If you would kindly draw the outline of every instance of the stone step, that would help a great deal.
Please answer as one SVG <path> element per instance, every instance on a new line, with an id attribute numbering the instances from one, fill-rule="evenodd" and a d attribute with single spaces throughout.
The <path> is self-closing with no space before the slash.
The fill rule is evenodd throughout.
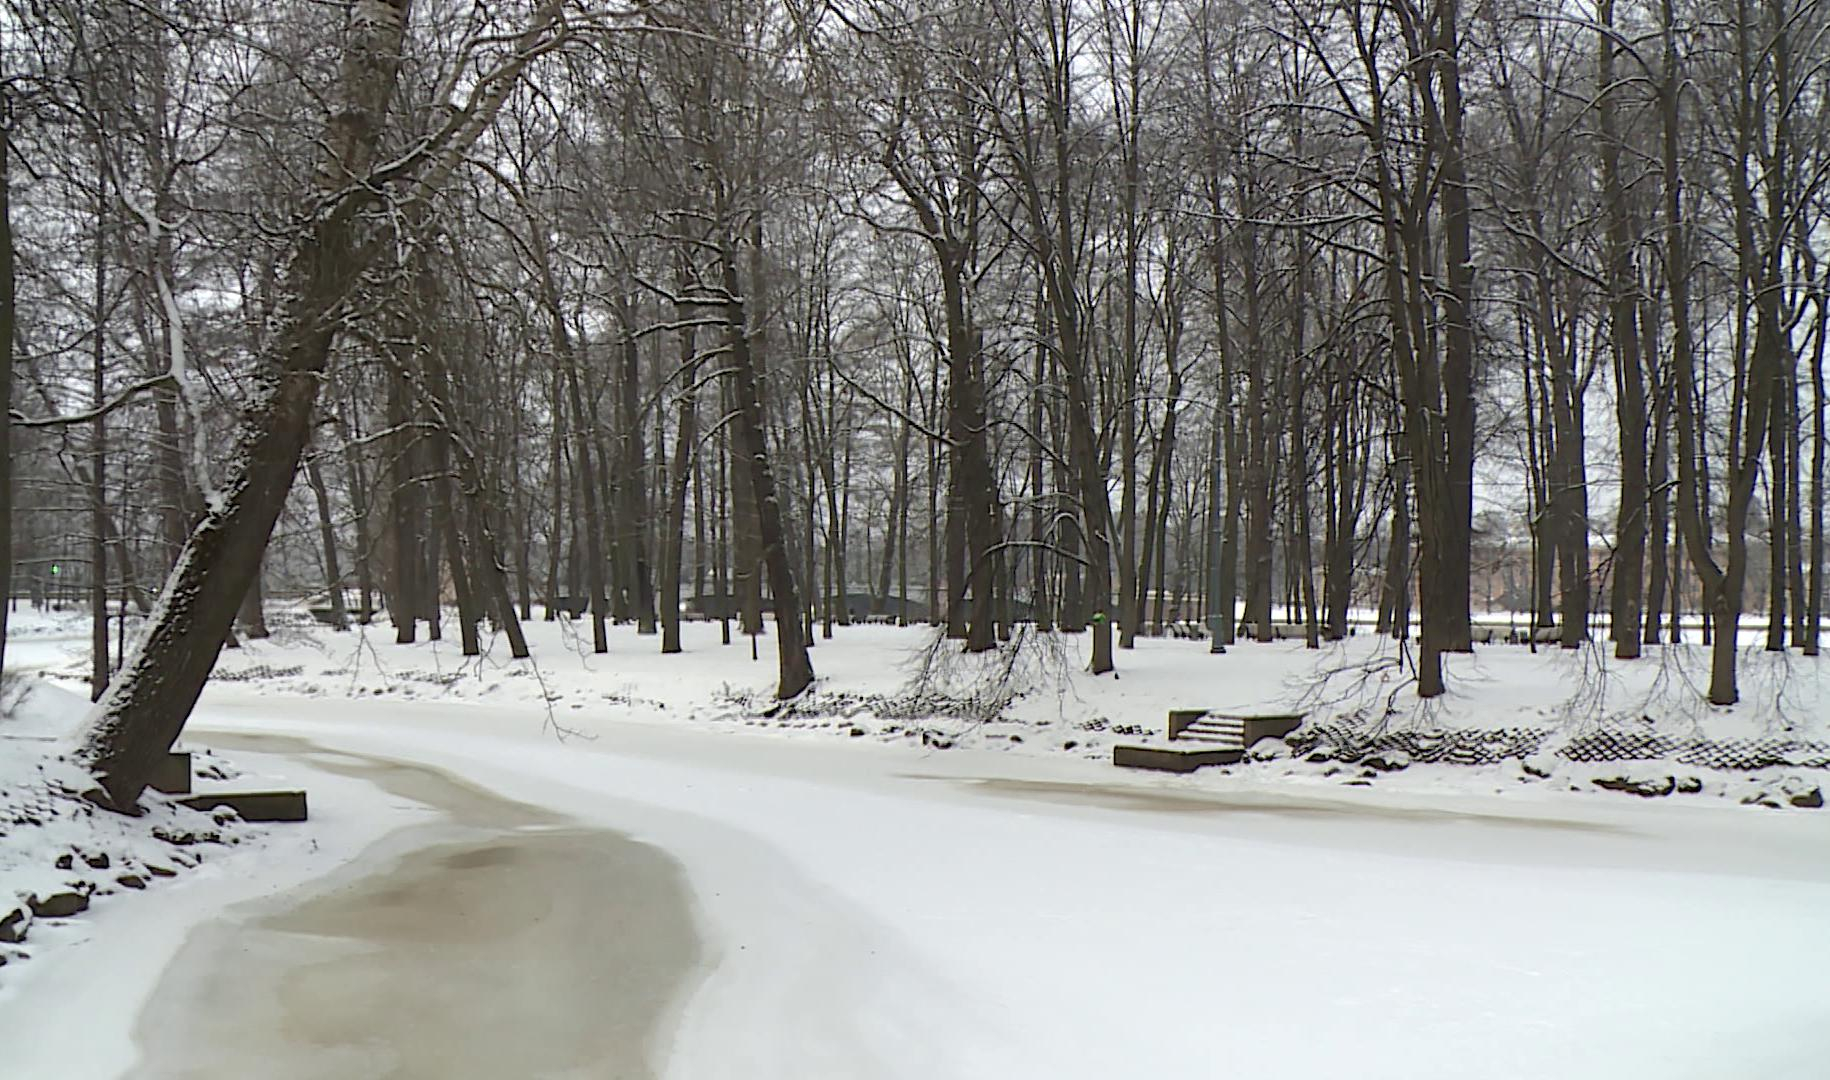
<path id="1" fill-rule="evenodd" d="M 307 820 L 307 799 L 304 790 L 282 790 L 249 792 L 212 792 L 193 795 L 177 800 L 182 805 L 206 812 L 223 806 L 233 809 L 247 822 L 288 822 Z"/>
<path id="2" fill-rule="evenodd" d="M 1167 732 L 1170 741 L 1223 735 L 1235 739 L 1240 746 L 1248 747 L 1265 737 L 1284 737 L 1300 725 L 1303 715 L 1294 713 L 1274 714 L 1227 714 L 1198 709 L 1169 711 Z"/>
<path id="3" fill-rule="evenodd" d="M 1113 760 L 1114 766 L 1181 773 L 1191 772 L 1204 766 L 1236 764 L 1243 759 L 1244 751 L 1237 748 L 1212 748 L 1190 749 L 1120 745 L 1114 747 Z"/>
<path id="4" fill-rule="evenodd" d="M 1182 736 L 1190 733 L 1244 735 L 1247 725 L 1241 720 L 1226 720 L 1204 719 L 1186 725 L 1181 732 Z"/>
<path id="5" fill-rule="evenodd" d="M 1242 734 L 1235 732 L 1217 732 L 1190 730 L 1185 730 L 1173 740 L 1178 743 L 1187 742 L 1228 746 L 1245 749 Z"/>

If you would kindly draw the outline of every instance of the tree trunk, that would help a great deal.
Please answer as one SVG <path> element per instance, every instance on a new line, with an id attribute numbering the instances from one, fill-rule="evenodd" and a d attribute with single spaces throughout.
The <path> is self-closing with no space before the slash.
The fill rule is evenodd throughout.
<path id="1" fill-rule="evenodd" d="M 548 390 L 549 406 L 551 413 L 548 460 L 550 501 L 548 509 L 545 621 L 555 621 L 562 588 L 560 573 L 561 553 L 567 542 L 570 522 L 566 514 L 568 486 L 564 447 L 566 442 L 563 379 L 560 365 L 555 364 Z"/>
<path id="2" fill-rule="evenodd" d="M 648 552 L 649 504 L 643 476 L 646 465 L 646 454 L 639 412 L 639 354 L 637 340 L 626 328 L 620 351 L 622 363 L 619 381 L 622 455 L 622 489 L 623 577 L 639 634 L 653 635 L 657 632 L 654 596 Z"/>
<path id="3" fill-rule="evenodd" d="M 1243 497 L 1245 513 L 1244 567 L 1244 616 L 1255 639 L 1263 643 L 1273 640 L 1274 545 L 1272 536 L 1274 487 L 1273 479 L 1275 431 L 1270 427 L 1268 358 L 1263 339 L 1257 246 L 1255 239 L 1250 239 L 1242 262 L 1246 310 L 1246 375 Z M 1248 227 L 1248 236 L 1255 236 L 1255 230 Z"/>
<path id="4" fill-rule="evenodd" d="M 134 807 L 152 772 L 182 731 L 233 621 L 236 607 L 257 576 L 259 559 L 281 510 L 307 440 L 324 370 L 348 292 L 368 260 L 356 243 L 357 213 L 371 197 L 368 187 L 345 182 L 368 171 L 381 136 L 383 115 L 394 88 L 409 0 L 365 0 L 351 17 L 352 35 L 344 50 L 337 107 L 326 127 L 325 189 L 334 193 L 297 238 L 271 344 L 257 363 L 250 399 L 242 417 L 223 490 L 194 530 L 165 589 L 160 616 L 152 622 L 137 652 L 87 720 L 82 755 L 102 786 L 97 796 L 122 812 Z"/>
<path id="5" fill-rule="evenodd" d="M 678 393 L 678 418 L 668 496 L 667 518 L 662 549 L 660 616 L 662 635 L 661 653 L 670 654 L 682 651 L 680 598 L 685 535 L 686 502 L 689 484 L 698 473 L 694 453 L 698 437 L 696 407 L 697 350 L 695 329 L 688 327 L 680 331 L 681 388 Z M 683 323 L 690 320 L 690 310 L 680 310 L 678 316 Z"/>
<path id="6" fill-rule="evenodd" d="M 89 448 L 90 494 L 90 596 L 92 657 L 90 687 L 92 701 L 100 701 L 109 685 L 111 672 L 108 632 L 107 590 L 108 568 L 106 537 L 109 520 L 105 484 L 107 457 L 106 419 L 98 415 L 90 425 L 91 444 Z M 91 394 L 93 406 L 98 410 L 104 405 L 107 343 L 107 276 L 105 219 L 108 185 L 104 179 L 98 185 L 96 194 L 93 281 L 93 344 Z M 96 150 L 99 159 L 102 149 L 98 132 Z M 98 175 L 105 178 L 106 172 L 98 167 Z M 10 599 L 0 596 L 0 604 Z"/>
<path id="7" fill-rule="evenodd" d="M 372 567 L 372 538 L 367 485 L 362 475 L 360 460 L 353 447 L 346 452 L 346 474 L 351 498 L 357 546 L 355 558 L 360 607 L 356 615 L 357 622 L 363 625 L 370 624 L 375 608 L 375 586 Z"/>
<path id="8" fill-rule="evenodd" d="M 1443 355 L 1441 372 L 1446 434 L 1446 519 L 1433 542 L 1442 579 L 1435 631 L 1438 645 L 1446 651 L 1471 652 L 1471 555 L 1476 412 L 1473 389 L 1475 264 L 1471 246 L 1471 197 L 1466 165 L 1459 39 L 1460 0 L 1440 0 L 1436 11 L 1439 40 L 1434 56 L 1441 96 L 1442 216 L 1444 236 Z"/>
<path id="9" fill-rule="evenodd" d="M 594 654 L 607 653 L 606 620 L 609 616 L 603 535 L 602 498 L 594 465 L 590 415 L 586 412 L 578 370 L 580 363 L 562 319 L 555 310 L 554 318 L 557 331 L 567 343 L 561 350 L 566 357 L 566 375 L 575 442 L 574 457 L 577 464 L 585 533 L 584 577 L 590 608 Z"/>
<path id="10" fill-rule="evenodd" d="M 717 499 L 717 511 L 713 518 L 713 534 L 714 557 L 712 578 L 714 595 L 717 599 L 721 629 L 721 643 L 727 646 L 732 643 L 733 597 L 730 586 L 730 571 L 732 512 L 730 492 L 730 452 L 727 423 L 720 423 L 716 428 L 718 446 L 714 457 L 715 467 L 714 491 Z M 728 390 L 724 396 L 728 402 Z"/>
<path id="11" fill-rule="evenodd" d="M 407 406 L 407 391 L 399 362 L 395 370 L 388 373 L 388 423 L 397 429 L 389 439 L 391 457 L 388 468 L 392 489 L 389 501 L 393 559 L 392 586 L 389 598 L 390 615 L 395 627 L 397 644 L 411 644 L 416 640 L 417 622 L 423 613 L 425 585 L 422 571 L 421 500 L 422 490 L 412 466 L 418 434 L 407 426 L 411 419 Z"/>
<path id="12" fill-rule="evenodd" d="M 1647 529 L 1647 429 L 1645 383 L 1638 323 L 1637 280 L 1632 261 L 1634 231 L 1620 169 L 1620 138 L 1615 117 L 1614 0 L 1600 0 L 1597 10 L 1599 63 L 1597 100 L 1610 332 L 1616 384 L 1616 404 L 1621 474 L 1610 606 L 1611 635 L 1616 644 L 1616 659 L 1635 659 L 1641 655 L 1641 614 L 1644 600 L 1643 577 Z"/>
<path id="13" fill-rule="evenodd" d="M 431 496 L 431 550 L 434 581 L 437 580 L 438 551 L 442 550 L 449 568 L 456 597 L 462 656 L 478 656 L 482 652 L 478 628 L 481 615 L 472 587 L 472 579 L 451 498 L 452 485 L 448 475 L 450 470 L 448 436 L 442 431 L 433 439 L 431 479 L 429 483 Z"/>
<path id="14" fill-rule="evenodd" d="M 1653 412 L 1653 442 L 1648 469 L 1650 496 L 1648 502 L 1648 547 L 1646 555 L 1647 579 L 1645 593 L 1643 640 L 1644 644 L 1658 644 L 1663 640 L 1662 625 L 1665 599 L 1668 587 L 1669 536 L 1669 499 L 1668 495 L 1670 406 L 1668 392 L 1659 392 Z"/>
<path id="15" fill-rule="evenodd" d="M 752 472 L 743 456 L 746 452 L 743 438 L 737 437 L 729 440 L 728 449 L 731 458 L 728 471 L 730 512 L 727 519 L 732 557 L 731 578 L 739 619 L 739 629 L 744 635 L 754 636 L 763 633 L 762 604 L 762 578 L 764 555 L 758 533 L 758 507 L 752 484 Z M 727 379 L 723 389 L 729 401 L 726 409 L 727 415 L 737 410 L 734 382 Z"/>
<path id="16" fill-rule="evenodd" d="M 1785 646 L 1790 576 L 1787 569 L 1787 554 L 1791 547 L 1789 529 L 1792 513 L 1789 497 L 1794 489 L 1786 426 L 1790 418 L 1783 399 L 1785 391 L 1782 379 L 1780 393 L 1775 395 L 1767 435 L 1768 520 L 1767 577 L 1768 598 L 1766 651 L 1783 653 Z"/>
<path id="17" fill-rule="evenodd" d="M 767 448 L 765 418 L 732 243 L 727 239 L 721 247 L 726 304 L 731 359 L 728 379 L 735 401 L 736 433 L 750 487 L 754 495 L 762 561 L 767 567 L 774 604 L 780 676 L 777 691 L 778 700 L 795 698 L 813 682 L 814 674 L 805 641 L 801 604 L 785 536 L 782 512 Z"/>
<path id="18" fill-rule="evenodd" d="M 1563 649 L 1576 649 L 1586 637 L 1589 608 L 1589 557 L 1585 454 L 1580 391 L 1576 379 L 1576 329 L 1572 319 L 1566 335 L 1558 335 L 1551 311 L 1548 280 L 1540 277 L 1540 298 L 1543 338 L 1552 373 L 1554 454 L 1552 505 L 1557 537 L 1561 639 Z"/>
<path id="19" fill-rule="evenodd" d="M 340 631 L 348 629 L 348 616 L 344 599 L 344 589 L 338 558 L 336 539 L 328 491 L 323 479 L 318 459 L 314 456 L 306 461 L 306 471 L 308 484 L 313 494 L 316 506 L 328 597 L 331 609 L 333 628 Z"/>
<path id="20" fill-rule="evenodd" d="M 11 421 L 13 342 L 15 331 L 15 296 L 16 288 L 13 239 L 10 214 L 10 127 L 0 124 L 0 402 L 7 405 L 4 416 L 0 416 L 0 670 L 4 669 L 5 644 L 13 581 L 13 475 Z"/>
<path id="21" fill-rule="evenodd" d="M 1812 381 L 1812 467 L 1808 591 L 1806 597 L 1807 611 L 1803 651 L 1806 656 L 1819 656 L 1824 588 L 1823 577 L 1825 556 L 1824 513 L 1826 469 L 1826 392 L 1825 361 L 1827 340 L 1830 336 L 1830 283 L 1818 281 L 1814 298 L 1817 320 L 1811 365 Z"/>

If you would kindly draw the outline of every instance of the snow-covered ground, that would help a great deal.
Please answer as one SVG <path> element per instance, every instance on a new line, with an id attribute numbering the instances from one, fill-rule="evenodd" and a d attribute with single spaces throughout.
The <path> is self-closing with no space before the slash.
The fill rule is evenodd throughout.
<path id="1" fill-rule="evenodd" d="M 488 791 L 655 845 L 682 866 L 707 960 L 664 1033 L 666 1077 L 1774 1077 L 1821 1078 L 1830 1064 L 1830 1010 L 1820 993 L 1830 949 L 1830 812 L 1741 806 L 1737 798 L 1636 799 L 1593 788 L 1593 765 L 1564 764 L 1548 781 L 1512 764 L 1377 769 L 1285 759 L 1184 778 L 1119 772 L 1108 763 L 1112 743 L 1159 739 L 1167 708 L 1301 706 L 1338 715 L 1402 699 L 1400 676 L 1360 641 L 1317 658 L 1293 644 L 1245 645 L 1211 658 L 1203 644 L 1148 640 L 1119 657 L 1119 679 L 1085 677 L 1071 642 L 1047 642 L 972 666 L 952 657 L 923 668 L 924 635 L 886 627 L 848 628 L 815 650 L 821 692 L 809 704 L 768 715 L 773 655 L 718 645 L 716 625 L 690 624 L 685 656 L 659 657 L 655 642 L 620 628 L 606 657 L 580 652 L 569 626 L 532 625 L 538 666 L 459 659 L 455 642 L 398 648 L 389 634 L 283 629 L 275 641 L 227 654 L 187 738 L 201 747 L 229 733 L 283 735 L 341 752 L 431 766 Z M 240 901 L 290 902 L 335 868 L 398 858 L 386 838 L 427 819 L 426 809 L 294 753 L 228 756 L 255 776 L 311 789 L 313 822 L 263 833 L 140 895 L 102 898 L 81 920 L 34 926 L 35 959 L 0 970 L 0 1036 L 11 1077 L 136 1075 L 135 1021 L 187 933 Z M 1750 663 L 1750 707 L 1707 711 L 1672 691 L 1700 659 L 1622 665 L 1498 646 L 1452 660 L 1457 691 L 1423 718 L 1402 709 L 1389 723 L 1581 728 L 1658 705 L 1657 728 L 1719 737 L 1821 739 L 1827 722 L 1815 663 Z M 1804 767 L 1753 780 L 1652 762 L 1630 768 L 1702 773 L 1706 795 L 1823 778 Z"/>
<path id="2" fill-rule="evenodd" d="M 926 627 L 845 626 L 813 650 L 819 681 L 805 697 L 779 709 L 772 698 L 777 667 L 771 637 L 722 645 L 717 623 L 686 623 L 683 654 L 662 656 L 656 638 L 613 626 L 609 654 L 592 655 L 585 622 L 529 622 L 534 663 L 511 662 L 500 638 L 483 658 L 463 658 L 454 639 L 399 647 L 387 626 L 339 634 L 296 621 L 267 641 L 224 654 L 216 677 L 260 693 L 340 699 L 368 697 L 541 707 L 556 730 L 591 734 L 631 723 L 759 729 L 805 739 L 837 738 L 923 748 L 975 748 L 1107 763 L 1115 744 L 1162 744 L 1170 709 L 1305 713 L 1312 726 L 1370 731 L 1533 731 L 1545 735 L 1544 753 L 1507 758 L 1481 766 L 1431 765 L 1389 752 L 1372 769 L 1355 754 L 1287 753 L 1275 742 L 1258 747 L 1260 760 L 1238 769 L 1203 771 L 1193 785 L 1231 784 L 1241 777 L 1329 787 L 1370 783 L 1407 789 L 1497 791 L 1528 785 L 1597 793 L 1596 781 L 1783 805 L 1821 791 L 1830 759 L 1830 661 L 1745 649 L 1742 662 L 1743 705 L 1723 710 L 1706 705 L 1708 651 L 1696 644 L 1653 650 L 1640 662 L 1615 662 L 1606 644 L 1575 651 L 1501 644 L 1446 658 L 1451 693 L 1430 703 L 1415 699 L 1407 648 L 1368 634 L 1311 652 L 1298 641 L 1241 644 L 1211 656 L 1206 642 L 1144 637 L 1118 655 L 1116 676 L 1092 677 L 1086 673 L 1086 635 L 1023 635 L 997 652 L 965 658 Z M 1791 747 L 1765 768 L 1727 769 L 1675 761 L 1597 761 L 1555 752 L 1570 739 L 1599 734 Z"/>

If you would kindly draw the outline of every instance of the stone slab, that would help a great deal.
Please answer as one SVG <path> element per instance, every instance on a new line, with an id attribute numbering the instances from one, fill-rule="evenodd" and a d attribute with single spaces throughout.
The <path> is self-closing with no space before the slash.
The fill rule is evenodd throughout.
<path id="1" fill-rule="evenodd" d="M 1127 745 L 1114 746 L 1113 757 L 1114 766 L 1181 773 L 1191 772 L 1205 766 L 1234 764 L 1243 759 L 1243 751 L 1235 749 L 1217 749 L 1187 750 Z"/>
<path id="2" fill-rule="evenodd" d="M 307 799 L 304 790 L 253 792 L 216 792 L 194 795 L 178 800 L 181 804 L 197 810 L 207 811 L 222 807 L 235 809 L 243 820 L 253 822 L 284 822 L 303 821 L 307 819 Z"/>

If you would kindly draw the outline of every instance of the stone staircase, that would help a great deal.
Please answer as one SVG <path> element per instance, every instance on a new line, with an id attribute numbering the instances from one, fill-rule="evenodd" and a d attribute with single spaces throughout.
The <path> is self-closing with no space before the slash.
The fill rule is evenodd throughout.
<path id="1" fill-rule="evenodd" d="M 1234 715 L 1220 715 L 1203 712 L 1193 714 L 1178 711 L 1170 713 L 1168 734 L 1171 741 L 1208 744 L 1217 748 L 1244 750 L 1247 746 L 1247 717 Z"/>
<path id="2" fill-rule="evenodd" d="M 1168 714 L 1167 735 L 1171 746 L 1114 746 L 1114 764 L 1118 766 L 1176 772 L 1191 772 L 1204 766 L 1235 764 L 1243 759 L 1247 750 L 1260 739 L 1286 736 L 1302 723 L 1303 714 L 1244 714 L 1220 713 L 1207 710 L 1173 710 Z"/>

